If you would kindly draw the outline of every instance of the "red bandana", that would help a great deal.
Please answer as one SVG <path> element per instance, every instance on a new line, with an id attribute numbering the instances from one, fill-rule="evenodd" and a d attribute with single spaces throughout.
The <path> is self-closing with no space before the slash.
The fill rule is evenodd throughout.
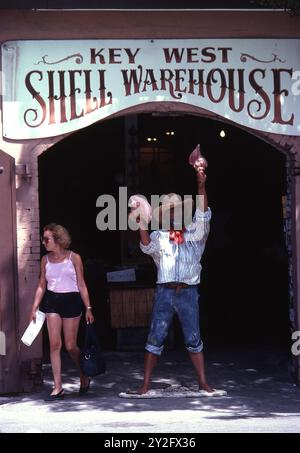
<path id="1" fill-rule="evenodd" d="M 170 241 L 174 241 L 174 243 L 181 244 L 184 242 L 184 232 L 187 230 L 184 228 L 181 230 L 170 230 L 169 233 L 169 239 Z"/>

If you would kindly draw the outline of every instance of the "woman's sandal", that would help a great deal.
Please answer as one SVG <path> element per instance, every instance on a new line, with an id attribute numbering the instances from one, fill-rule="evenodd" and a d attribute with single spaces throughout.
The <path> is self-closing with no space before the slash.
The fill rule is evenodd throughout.
<path id="1" fill-rule="evenodd" d="M 49 394 L 49 396 L 48 397 L 43 400 L 49 402 L 53 401 L 60 400 L 64 399 L 64 389 L 61 389 L 59 393 L 52 395 L 54 394 Z"/>

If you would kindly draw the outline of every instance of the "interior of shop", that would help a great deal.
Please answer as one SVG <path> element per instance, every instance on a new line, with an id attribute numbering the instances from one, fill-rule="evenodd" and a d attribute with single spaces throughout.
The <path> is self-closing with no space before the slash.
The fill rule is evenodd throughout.
<path id="1" fill-rule="evenodd" d="M 286 156 L 275 148 L 239 127 L 202 117 L 189 115 L 141 114 L 105 120 L 78 131 L 55 145 L 39 157 L 39 194 L 41 227 L 51 222 L 61 223 L 70 231 L 72 238 L 71 248 L 82 256 L 85 268 L 85 275 L 94 309 L 99 337 L 105 350 L 125 349 L 126 338 L 125 331 L 112 328 L 107 273 L 130 268 L 135 270 L 136 282 L 129 285 L 150 288 L 155 286 L 155 266 L 139 249 L 139 237 L 137 232 L 111 231 L 99 231 L 96 225 L 96 218 L 99 211 L 96 201 L 100 194 L 111 194 L 118 200 L 120 187 L 128 187 L 128 195 L 140 193 L 150 198 L 151 194 L 177 193 L 182 195 L 196 193 L 196 179 L 194 170 L 188 163 L 188 156 L 198 143 L 208 162 L 207 177 L 207 193 L 212 213 L 211 228 L 202 262 L 200 293 L 201 327 L 203 340 L 208 347 L 252 346 L 289 347 L 289 287 L 288 256 L 284 228 L 283 201 L 287 193 Z M 129 328 L 129 335 L 135 334 L 135 344 L 131 344 L 131 349 L 142 349 L 146 327 L 137 326 Z M 183 340 L 176 318 L 168 344 L 172 348 L 183 348 Z"/>

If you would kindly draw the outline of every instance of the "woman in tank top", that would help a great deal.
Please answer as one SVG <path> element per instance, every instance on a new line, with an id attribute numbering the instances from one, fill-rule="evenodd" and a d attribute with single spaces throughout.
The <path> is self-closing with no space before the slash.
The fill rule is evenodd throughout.
<path id="1" fill-rule="evenodd" d="M 41 273 L 39 283 L 36 291 L 30 319 L 35 320 L 37 310 L 43 298 L 43 310 L 46 314 L 50 346 L 50 356 L 54 381 L 54 387 L 46 400 L 50 401 L 64 398 L 64 391 L 62 387 L 61 364 L 62 331 L 64 335 L 65 347 L 80 372 L 80 386 L 79 393 L 84 394 L 89 390 L 90 380 L 80 371 L 80 351 L 77 344 L 77 337 L 81 316 L 85 308 L 86 323 L 93 323 L 94 319 L 87 289 L 83 274 L 83 268 L 81 256 L 69 250 L 71 240 L 69 232 L 62 226 L 53 223 L 44 227 L 43 231 L 42 242 L 48 253 L 41 259 Z"/>

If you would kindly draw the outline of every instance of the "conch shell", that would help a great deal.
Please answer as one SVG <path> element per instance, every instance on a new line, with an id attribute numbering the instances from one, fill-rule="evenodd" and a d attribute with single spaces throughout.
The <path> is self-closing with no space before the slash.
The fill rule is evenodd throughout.
<path id="1" fill-rule="evenodd" d="M 135 194 L 130 197 L 128 203 L 129 207 L 133 208 L 130 214 L 129 215 L 129 219 L 134 220 L 139 216 L 148 223 L 149 223 L 152 217 L 152 210 L 151 206 L 143 195 Z"/>
<path id="2" fill-rule="evenodd" d="M 201 166 L 202 167 L 207 168 L 208 164 L 206 159 L 205 159 L 201 153 L 200 148 L 200 144 L 198 144 L 194 150 L 193 150 L 189 156 L 189 164 L 193 166 L 196 170 Z"/>

